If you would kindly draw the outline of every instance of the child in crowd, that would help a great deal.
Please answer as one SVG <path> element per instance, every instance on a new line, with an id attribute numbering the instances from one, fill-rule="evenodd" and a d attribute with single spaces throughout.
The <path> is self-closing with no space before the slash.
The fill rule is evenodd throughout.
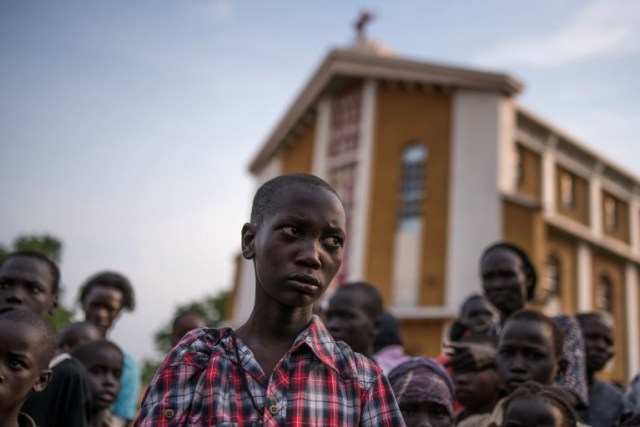
<path id="1" fill-rule="evenodd" d="M 491 413 L 500 395 L 500 382 L 495 364 L 496 350 L 490 343 L 473 343 L 465 342 L 452 344 L 452 348 L 460 350 L 465 345 L 469 350 L 468 354 L 458 351 L 454 352 L 453 356 L 445 365 L 451 369 L 456 393 L 456 399 L 464 407 L 456 416 L 456 424 L 468 418 Z M 473 356 L 468 358 L 460 357 L 464 355 Z"/>
<path id="2" fill-rule="evenodd" d="M 563 373 L 566 367 L 566 363 L 562 356 L 564 341 L 562 333 L 557 324 L 550 318 L 540 313 L 529 310 L 521 310 L 508 317 L 501 333 L 496 358 L 496 366 L 503 392 L 506 396 L 511 393 L 519 386 L 529 381 L 533 381 L 543 385 L 552 385 L 557 377 Z M 476 426 L 482 427 L 489 426 L 492 422 L 496 425 L 502 425 L 504 410 L 504 399 L 496 405 L 492 414 L 467 419 L 457 425 L 465 427 Z"/>
<path id="3" fill-rule="evenodd" d="M 172 346 L 175 346 L 184 336 L 189 331 L 207 326 L 206 316 L 201 312 L 197 310 L 188 310 L 178 314 L 175 318 L 172 325 L 172 332 L 171 334 Z"/>
<path id="4" fill-rule="evenodd" d="M 235 331 L 229 328 L 202 328 L 188 333 L 165 359 L 146 392 L 136 425 L 160 427 L 184 425 L 269 425 L 404 426 L 403 420 L 389 383 L 378 366 L 343 343 L 335 341 L 319 318 L 313 315 L 313 306 L 327 289 L 341 266 L 346 235 L 346 214 L 343 204 L 333 188 L 319 178 L 304 173 L 278 176 L 262 185 L 254 197 L 250 222 L 243 225 L 241 240 L 243 257 L 253 262 L 255 273 L 255 300 L 252 312 L 247 322 Z"/>
<path id="5" fill-rule="evenodd" d="M 371 358 L 374 352 L 374 341 L 378 331 L 383 314 L 383 305 L 382 298 L 378 290 L 370 284 L 365 282 L 352 282 L 340 286 L 330 298 L 326 312 L 326 325 L 334 340 L 343 341 L 349 345 L 352 350 Z"/>
<path id="6" fill-rule="evenodd" d="M 31 417 L 19 411 L 30 393 L 42 391 L 50 381 L 52 372 L 48 367 L 49 362 L 55 350 L 56 342 L 55 330 L 43 320 L 35 314 L 27 310 L 5 309 L 0 315 L 0 426 L 36 427 L 35 423 Z"/>
<path id="7" fill-rule="evenodd" d="M 123 353 L 117 345 L 105 340 L 97 340 L 77 348 L 72 352 L 72 356 L 78 359 L 85 367 L 88 373 L 91 387 L 91 413 L 89 427 L 112 427 L 117 426 L 121 423 L 116 420 L 111 410 L 111 406 L 115 400 L 120 386 L 120 381 L 124 364 Z"/>
<path id="8" fill-rule="evenodd" d="M 577 418 L 570 404 L 565 401 L 559 389 L 551 386 L 544 386 L 534 382 L 527 382 L 522 385 L 507 398 L 504 403 L 504 419 L 502 424 L 494 424 L 490 427 L 575 427 L 577 423 Z"/>
<path id="9" fill-rule="evenodd" d="M 425 426 L 438 427 L 453 427 L 453 414 L 454 386 L 450 377 L 444 369 L 434 359 L 426 358 L 412 358 L 396 367 L 390 372 L 388 377 L 407 427 L 421 427 Z"/>
<path id="10" fill-rule="evenodd" d="M 459 341 L 465 337 L 474 336 L 480 336 L 495 337 L 496 343 L 499 329 L 497 320 L 498 316 L 495 310 L 485 298 L 477 294 L 473 294 L 464 301 L 460 310 L 460 318 L 452 324 L 449 334 L 449 338 L 451 342 Z"/>
<path id="11" fill-rule="evenodd" d="M 617 387 L 597 379 L 594 375 L 603 369 L 613 356 L 614 352 L 614 340 L 612 323 L 602 315 L 595 313 L 585 313 L 576 316 L 581 326 L 585 344 L 586 354 L 586 366 L 588 386 L 589 406 L 578 411 L 581 418 L 592 427 L 612 427 L 618 425 L 625 410 L 625 402 L 624 395 Z"/>
<path id="12" fill-rule="evenodd" d="M 61 333 L 58 339 L 58 351 L 61 353 L 69 353 L 77 348 L 94 341 L 101 340 L 102 336 L 99 330 L 92 324 L 88 322 L 76 322 L 67 326 Z"/>

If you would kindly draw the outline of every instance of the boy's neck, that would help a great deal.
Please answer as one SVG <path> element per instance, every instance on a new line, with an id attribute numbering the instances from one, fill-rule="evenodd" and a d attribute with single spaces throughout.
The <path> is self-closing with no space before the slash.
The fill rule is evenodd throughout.
<path id="1" fill-rule="evenodd" d="M 0 427 L 19 427 L 18 421 L 18 417 L 20 405 L 18 407 L 8 410 L 5 412 L 0 412 Z"/>
<path id="2" fill-rule="evenodd" d="M 595 376 L 596 372 L 593 372 L 587 371 L 587 382 L 589 387 L 593 386 L 594 383 L 596 379 Z"/>

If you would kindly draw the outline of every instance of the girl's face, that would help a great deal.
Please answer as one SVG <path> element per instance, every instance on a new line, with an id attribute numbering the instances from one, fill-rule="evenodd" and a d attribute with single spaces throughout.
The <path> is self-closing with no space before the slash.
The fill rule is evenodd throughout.
<path id="1" fill-rule="evenodd" d="M 502 427 L 563 427 L 563 419 L 562 414 L 559 409 L 552 405 L 539 400 L 525 399 L 519 399 L 513 401 L 508 407 L 504 417 Z"/>

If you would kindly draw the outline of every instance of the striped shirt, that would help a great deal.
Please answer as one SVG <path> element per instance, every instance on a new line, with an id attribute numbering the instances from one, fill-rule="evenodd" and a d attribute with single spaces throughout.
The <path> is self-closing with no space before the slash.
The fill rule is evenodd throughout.
<path id="1" fill-rule="evenodd" d="M 310 324 L 297 338 L 291 348 L 276 365 L 268 378 L 257 362 L 252 352 L 241 340 L 237 339 L 238 352 L 242 369 L 238 366 L 231 328 L 216 329 L 204 328 L 190 332 L 170 353 L 159 369 L 146 392 L 136 426 L 249 426 L 253 425 L 284 426 L 405 426 L 389 384 L 381 369 L 366 357 L 354 352 L 343 342 L 335 342 L 322 322 L 315 315 Z M 242 380 L 243 370 L 246 380 Z"/>

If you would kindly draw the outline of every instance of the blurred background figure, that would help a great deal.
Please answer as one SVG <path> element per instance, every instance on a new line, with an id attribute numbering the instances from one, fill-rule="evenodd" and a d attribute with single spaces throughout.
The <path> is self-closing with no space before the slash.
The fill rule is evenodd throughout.
<path id="1" fill-rule="evenodd" d="M 58 349 L 60 353 L 71 353 L 77 348 L 94 341 L 100 340 L 103 338 L 100 330 L 91 323 L 87 322 L 74 322 L 66 327 L 60 334 L 58 340 Z"/>
<path id="2" fill-rule="evenodd" d="M 122 423 L 113 416 L 111 408 L 121 385 L 120 381 L 124 364 L 123 353 L 119 347 L 113 343 L 105 340 L 97 340 L 89 343 L 74 350 L 72 355 L 80 361 L 85 367 L 89 377 L 91 388 L 91 409 L 89 427 L 116 427 Z"/>
<path id="3" fill-rule="evenodd" d="M 478 294 L 473 294 L 466 299 L 461 306 L 459 319 L 454 322 L 449 331 L 449 338 L 451 342 L 461 341 L 464 337 L 477 336 L 481 336 L 494 337 L 496 344 L 499 331 L 498 321 L 499 317 L 496 311 L 484 297 Z"/>
<path id="4" fill-rule="evenodd" d="M 185 334 L 192 330 L 208 326 L 206 325 L 206 316 L 201 311 L 195 310 L 189 310 L 180 313 L 176 316 L 173 322 L 172 327 L 171 340 L 172 338 L 172 346 L 177 345 L 179 341 L 183 338 Z"/>
<path id="5" fill-rule="evenodd" d="M 527 382 L 522 385 L 507 398 L 504 404 L 504 419 L 500 427 L 516 426 L 527 427 L 553 426 L 554 427 L 573 427 L 578 425 L 576 415 L 571 406 L 564 400 L 563 396 L 558 389 L 551 386 L 544 386 L 534 382 Z"/>
<path id="6" fill-rule="evenodd" d="M 133 311 L 135 307 L 135 297 L 133 288 L 129 280 L 118 272 L 104 271 L 91 276 L 80 289 L 79 301 L 85 314 L 85 321 L 94 324 L 100 331 L 103 339 L 106 339 L 109 332 L 120 315 L 122 310 Z M 137 413 L 138 407 L 138 400 L 141 384 L 139 367 L 131 356 L 124 352 L 124 366 L 121 379 L 121 383 L 118 395 L 113 405 L 114 414 L 122 421 L 122 425 L 131 425 Z"/>
<path id="7" fill-rule="evenodd" d="M 389 373 L 388 378 L 395 395 L 407 427 L 421 427 L 425 426 L 440 427 L 448 427 L 453 426 L 453 414 L 454 386 L 451 378 L 438 362 L 430 358 L 412 358 L 396 367 Z"/>
<path id="8" fill-rule="evenodd" d="M 495 363 L 496 349 L 491 341 L 486 343 L 455 343 L 450 345 L 454 351 L 446 366 L 451 369 L 453 379 L 455 386 L 455 396 L 462 408 L 456 415 L 456 423 L 478 416 L 491 413 L 500 396 L 500 382 Z"/>
<path id="9" fill-rule="evenodd" d="M 398 365 L 406 361 L 410 358 L 405 352 L 400 334 L 398 319 L 389 312 L 384 312 L 378 332 L 374 340 L 374 353 L 373 358 L 387 375 L 394 368 Z"/>
<path id="10" fill-rule="evenodd" d="M 344 341 L 356 352 L 360 353 L 370 358 L 374 355 L 373 345 L 383 314 L 383 306 L 381 294 L 374 286 L 365 282 L 351 282 L 340 286 L 330 298 L 326 312 L 326 325 L 333 338 L 337 341 Z"/>
<path id="11" fill-rule="evenodd" d="M 595 377 L 597 373 L 603 370 L 614 355 L 613 325 L 609 319 L 597 313 L 583 313 L 576 316 L 581 327 L 585 345 L 586 355 L 586 371 L 587 375 L 589 406 L 577 412 L 585 423 L 593 427 L 618 426 L 625 411 L 625 400 L 622 391 L 616 387 Z"/>

